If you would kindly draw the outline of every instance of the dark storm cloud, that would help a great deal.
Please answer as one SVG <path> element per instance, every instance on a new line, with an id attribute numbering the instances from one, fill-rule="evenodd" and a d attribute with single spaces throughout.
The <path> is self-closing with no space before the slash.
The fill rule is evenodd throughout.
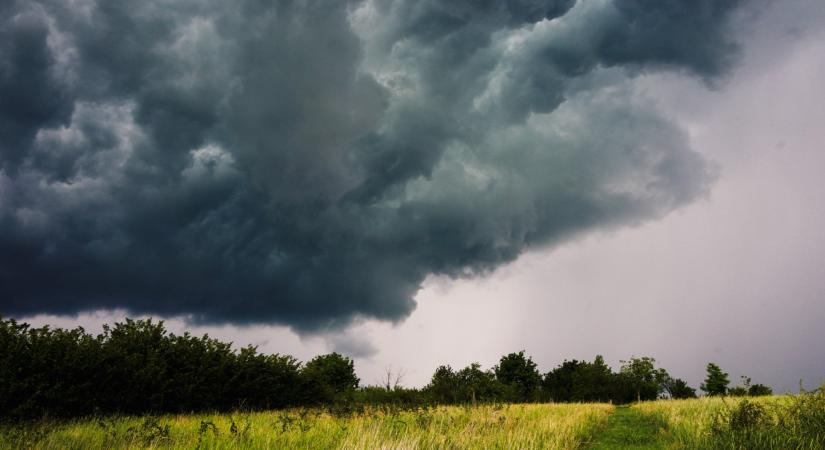
<path id="1" fill-rule="evenodd" d="M 725 74 L 737 52 L 728 27 L 739 1 L 570 0 L 329 2 L 325 1 L 73 1 L 25 0 L 0 3 L 0 309 L 4 314 L 67 313 L 104 308 L 165 315 L 183 314 L 204 322 L 276 322 L 307 330 L 344 325 L 357 316 L 399 321 L 415 308 L 413 297 L 427 275 L 473 276 L 493 269 L 533 246 L 556 244 L 588 231 L 613 228 L 656 218 L 704 193 L 711 175 L 704 161 L 688 147 L 685 135 L 628 88 L 628 80 L 647 70 L 678 70 L 711 80 Z"/>

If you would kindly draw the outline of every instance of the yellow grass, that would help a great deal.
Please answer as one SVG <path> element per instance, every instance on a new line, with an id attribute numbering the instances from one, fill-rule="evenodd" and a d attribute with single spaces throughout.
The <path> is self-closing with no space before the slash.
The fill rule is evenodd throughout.
<path id="1" fill-rule="evenodd" d="M 666 443 L 663 448 L 676 449 L 733 448 L 782 448 L 782 442 L 786 443 L 797 436 L 788 436 L 788 430 L 779 429 L 774 424 L 786 419 L 789 407 L 798 398 L 793 396 L 767 396 L 763 397 L 708 397 L 685 400 L 665 400 L 638 403 L 632 407 L 645 414 L 658 416 L 662 422 L 667 424 Z M 731 413 L 737 409 L 743 401 L 754 403 L 764 406 L 765 415 L 760 424 L 751 430 L 745 430 L 742 434 L 731 433 L 726 424 L 729 420 Z M 796 439 L 805 442 L 817 442 L 807 437 Z"/>
<path id="2" fill-rule="evenodd" d="M 125 417 L 103 420 L 89 419 L 66 423 L 44 423 L 29 429 L 5 430 L 0 436 L 1 448 L 79 449 L 138 448 L 187 448 L 219 449 L 228 448 L 351 449 L 571 449 L 582 448 L 603 427 L 613 406 L 601 404 L 544 404 L 540 405 L 487 405 L 471 407 L 452 406 L 413 411 L 401 411 L 390 408 L 374 409 L 346 417 L 335 417 L 319 410 L 297 410 L 254 413 L 169 415 L 150 419 L 139 417 Z"/>

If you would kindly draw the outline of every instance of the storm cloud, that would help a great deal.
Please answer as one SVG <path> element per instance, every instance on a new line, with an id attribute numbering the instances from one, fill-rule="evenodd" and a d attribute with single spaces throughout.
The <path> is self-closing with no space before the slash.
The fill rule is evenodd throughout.
<path id="1" fill-rule="evenodd" d="M 301 331 L 337 328 L 359 318 L 400 321 L 415 309 L 414 297 L 427 275 L 482 276 L 531 248 L 557 245 L 582 234 L 652 221 L 706 194 L 714 169 L 691 149 L 685 133 L 630 87 L 632 78 L 651 71 L 672 71 L 701 79 L 711 86 L 726 76 L 737 60 L 738 47 L 730 25 L 743 0 L 455 0 L 276 1 L 122 0 L 7 0 L 0 2 L 0 312 L 7 314 L 71 314 L 83 311 L 120 308 L 137 313 L 185 316 L 195 322 L 282 323 Z"/>

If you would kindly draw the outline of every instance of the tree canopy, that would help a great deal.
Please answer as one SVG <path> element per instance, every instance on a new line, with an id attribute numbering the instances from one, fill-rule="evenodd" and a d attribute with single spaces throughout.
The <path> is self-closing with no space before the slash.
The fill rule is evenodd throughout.
<path id="1" fill-rule="evenodd" d="M 729 382 L 728 374 L 722 371 L 720 367 L 712 362 L 707 364 L 707 376 L 704 382 L 699 386 L 708 396 L 722 396 L 727 394 Z"/>
<path id="2" fill-rule="evenodd" d="M 446 364 L 436 368 L 429 383 L 421 389 L 406 389 L 400 386 L 361 386 L 352 358 L 336 353 L 319 355 L 304 364 L 290 355 L 262 354 L 253 345 L 234 350 L 231 344 L 205 336 L 177 335 L 167 332 L 162 321 L 128 319 L 103 328 L 103 332 L 95 336 L 80 328 L 69 330 L 47 327 L 36 328 L 0 317 L 0 418 L 25 418 L 41 416 L 70 417 L 102 413 L 143 414 L 242 409 L 252 410 L 314 405 L 352 405 L 362 403 L 445 404 L 491 402 L 602 402 L 625 403 L 662 397 L 681 398 L 695 397 L 696 393 L 685 381 L 671 376 L 650 357 L 635 357 L 623 362 L 615 373 L 599 354 L 591 361 L 567 360 L 543 374 L 524 350 L 504 355 L 495 366 L 485 371 L 477 362 L 457 370 Z M 708 376 L 700 388 L 709 395 L 725 395 L 728 391 L 729 377 L 714 362 L 707 365 Z M 738 395 L 770 395 L 772 390 L 743 376 L 743 385 L 732 391 Z"/>

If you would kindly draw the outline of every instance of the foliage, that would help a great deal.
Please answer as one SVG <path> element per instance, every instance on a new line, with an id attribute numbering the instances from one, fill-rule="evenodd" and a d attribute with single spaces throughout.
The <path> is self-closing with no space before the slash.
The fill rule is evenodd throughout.
<path id="1" fill-rule="evenodd" d="M 747 396 L 748 394 L 748 389 L 744 387 L 740 386 L 736 386 L 736 387 L 729 388 L 727 391 L 727 395 L 736 397 Z"/>
<path id="2" fill-rule="evenodd" d="M 351 397 L 353 393 L 358 386 L 359 380 L 355 373 L 353 360 L 337 353 L 333 353 L 325 355 L 318 356 L 307 362 L 301 372 L 303 386 L 304 404 L 329 403 L 345 400 Z"/>
<path id="3" fill-rule="evenodd" d="M 559 366 L 546 374 L 542 381 L 542 387 L 545 398 L 557 402 L 577 401 L 582 402 L 605 402 L 609 400 L 615 400 L 615 396 L 617 384 L 617 377 L 605 363 L 602 356 L 597 355 L 592 363 L 577 360 L 565 361 Z"/>
<path id="4" fill-rule="evenodd" d="M 524 351 L 516 353 L 511 353 L 502 357 L 498 365 L 493 368 L 496 378 L 502 385 L 505 391 L 505 399 L 512 402 L 526 402 L 539 400 L 539 391 L 542 379 L 536 365 L 530 357 L 525 356 Z"/>
<path id="5" fill-rule="evenodd" d="M 655 369 L 655 358 L 646 357 L 636 358 L 634 357 L 627 361 L 621 361 L 622 365 L 620 371 L 619 376 L 622 381 L 621 385 L 626 389 L 621 399 L 625 402 L 632 401 L 632 398 L 627 397 L 628 393 L 632 394 L 636 401 L 656 399 L 664 389 L 663 387 L 665 383 L 670 377 L 664 369 Z"/>
<path id="6" fill-rule="evenodd" d="M 614 373 L 601 356 L 597 356 L 592 363 L 577 360 L 565 361 L 555 369 L 545 374 L 542 384 L 543 392 L 547 399 L 564 402 L 571 401 L 591 402 L 596 401 L 609 401 L 613 403 L 628 403 L 643 400 L 653 400 L 666 392 L 673 398 L 680 396 L 695 396 L 695 392 L 681 380 L 672 378 L 664 369 L 655 367 L 655 359 L 648 357 L 633 358 L 623 362 L 619 373 Z"/>
<path id="7" fill-rule="evenodd" d="M 72 330 L 36 328 L 0 317 L 0 413 L 0 419 L 28 419 L 44 416 L 64 418 L 102 414 L 156 414 L 189 412 L 276 409 L 313 406 L 325 407 L 333 414 L 348 414 L 370 405 L 415 408 L 433 405 L 552 401 L 629 403 L 664 396 L 675 399 L 695 397 L 695 391 L 679 378 L 673 378 L 650 357 L 630 358 L 616 374 L 598 354 L 592 362 L 569 360 L 541 376 L 534 361 L 522 351 L 506 354 L 493 369 L 484 370 L 477 362 L 457 371 L 449 366 L 437 367 L 429 384 L 422 389 L 409 389 L 388 381 L 384 386 L 359 386 L 352 359 L 336 353 L 318 356 L 303 365 L 292 356 L 260 354 L 254 345 L 234 350 L 230 344 L 205 336 L 177 335 L 167 332 L 162 321 L 128 319 L 105 328 L 96 337 L 79 328 Z M 727 390 L 727 375 L 712 363 L 703 389 L 713 394 Z M 770 395 L 771 389 L 761 384 L 752 385 L 746 376 L 741 395 Z"/>
<path id="8" fill-rule="evenodd" d="M 437 368 L 434 373 L 429 384 L 423 389 L 436 404 L 448 404 L 457 403 L 459 399 L 459 382 L 458 377 L 454 370 L 449 365 L 442 365 Z"/>
<path id="9" fill-rule="evenodd" d="M 681 399 L 696 398 L 696 391 L 692 388 L 683 380 L 668 376 L 663 383 L 663 388 L 670 399 Z"/>
<path id="10" fill-rule="evenodd" d="M 761 384 L 753 384 L 748 389 L 748 396 L 769 396 L 773 394 L 773 390 L 769 387 L 765 385 Z"/>
<path id="11" fill-rule="evenodd" d="M 747 376 L 741 376 L 741 385 L 728 389 L 727 395 L 732 396 L 763 396 L 772 395 L 773 391 L 770 387 L 760 384 L 752 384 L 752 379 Z"/>
<path id="12" fill-rule="evenodd" d="M 457 372 L 456 376 L 458 383 L 457 397 L 459 402 L 464 403 L 489 402 L 499 401 L 502 397 L 503 391 L 502 384 L 497 380 L 494 372 L 481 370 L 479 363 L 472 363 L 471 365 Z"/>
<path id="13" fill-rule="evenodd" d="M 617 403 L 653 398 L 665 392 L 671 398 L 695 396 L 694 390 L 656 365 L 654 358 L 631 358 L 615 374 L 599 355 L 592 362 L 566 361 L 537 381 L 537 367 L 523 352 L 507 354 L 492 370 L 483 370 L 477 362 L 457 371 L 441 365 L 424 389 L 407 389 L 397 385 L 359 387 L 352 360 L 336 353 L 313 358 L 305 366 L 290 356 L 259 354 L 253 346 L 233 350 L 230 345 L 210 338 L 168 334 L 161 322 L 128 320 L 107 328 L 97 337 L 80 330 L 36 328 L 10 320 L 0 320 L 0 412 L 4 418 L 38 418 L 30 421 L 6 421 L 0 428 L 0 448 L 539 448 L 615 448 L 616 444 L 635 448 L 736 449 L 825 448 L 825 388 L 791 397 L 754 396 L 771 391 L 743 376 L 742 388 L 754 398 L 742 399 L 719 396 L 688 400 L 647 401 L 619 409 L 608 419 L 612 405 L 504 405 L 501 400 L 610 401 Z M 727 376 L 713 363 L 704 387 L 722 384 L 727 388 Z M 462 403 L 462 407 L 433 407 L 434 403 Z M 87 416 L 66 422 L 63 417 Z M 234 411 L 226 416 L 214 411 Z M 252 412 L 271 408 L 277 411 Z"/>
<path id="14" fill-rule="evenodd" d="M 35 328 L 9 320 L 0 319 L 0 406 L 0 416 L 7 418 L 30 418 L 42 416 L 69 417 L 103 413 L 124 413 L 129 414 L 244 409 L 255 410 L 293 406 L 304 400 L 302 386 L 331 386 L 336 394 L 344 381 L 351 387 L 357 385 L 351 361 L 335 370 L 321 370 L 319 362 L 302 371 L 299 363 L 290 356 L 261 354 L 252 346 L 234 352 L 230 345 L 205 336 L 196 338 L 187 333 L 179 336 L 167 332 L 162 322 L 128 319 L 111 327 L 106 326 L 100 335 L 92 336 L 80 328 L 72 330 L 53 329 L 49 327 Z M 336 361 L 334 356 L 319 361 Z"/>
<path id="15" fill-rule="evenodd" d="M 403 408 L 411 408 L 422 407 L 434 403 L 425 390 L 408 388 L 398 386 L 388 390 L 382 386 L 366 386 L 358 389 L 354 394 L 351 403 L 361 406 L 354 406 L 359 408 L 365 405 L 378 405 L 393 404 Z M 445 404 L 454 402 L 441 402 Z"/>
<path id="16" fill-rule="evenodd" d="M 699 387 L 710 396 L 721 396 L 726 395 L 728 389 L 729 381 L 728 374 L 722 371 L 720 367 L 712 362 L 707 364 L 707 376 L 703 384 Z"/>

